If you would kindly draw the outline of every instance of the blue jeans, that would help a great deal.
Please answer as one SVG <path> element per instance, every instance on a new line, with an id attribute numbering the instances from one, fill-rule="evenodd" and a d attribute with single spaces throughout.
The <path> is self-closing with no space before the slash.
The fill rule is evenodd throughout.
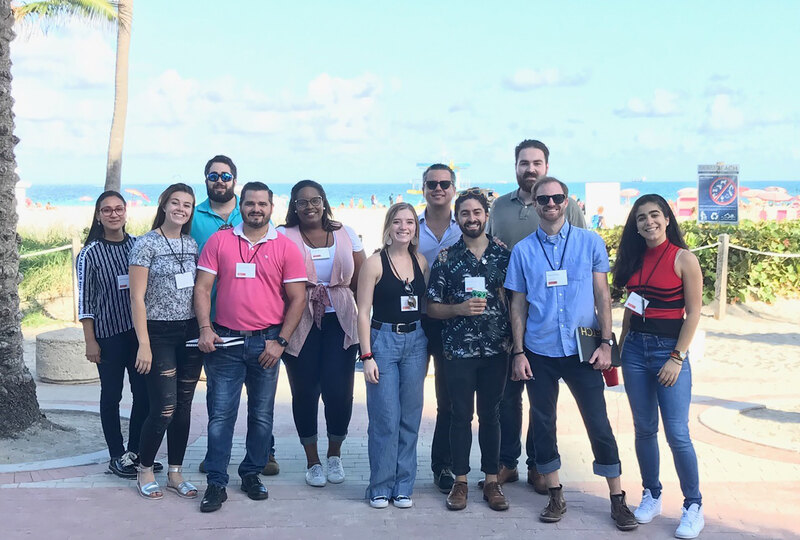
<path id="1" fill-rule="evenodd" d="M 522 450 L 521 440 L 523 406 L 522 395 L 523 389 L 527 389 L 529 404 L 533 402 L 532 381 L 513 381 L 507 376 L 504 392 L 499 407 L 499 414 L 501 431 L 500 452 L 499 459 L 501 464 L 510 469 L 516 469 Z M 526 442 L 525 446 L 527 458 L 526 463 L 528 469 L 536 469 L 536 457 L 533 433 L 532 408 L 529 407 L 529 423 L 526 435 Z"/>
<path id="2" fill-rule="evenodd" d="M 635 430 L 635 448 L 642 476 L 643 487 L 650 490 L 654 497 L 659 496 L 662 488 L 659 478 L 659 451 L 657 437 L 659 423 L 658 412 L 660 408 L 665 434 L 673 455 L 673 459 L 684 497 L 684 504 L 687 508 L 693 503 L 702 504 L 702 497 L 700 491 L 697 458 L 689 433 L 688 418 L 691 397 L 692 375 L 688 358 L 684 361 L 676 383 L 671 387 L 666 387 L 658 383 L 657 376 L 660 369 L 669 359 L 669 354 L 676 347 L 677 339 L 632 331 L 625 338 L 622 356 L 622 369 L 625 386 L 632 412 Z"/>
<path id="3" fill-rule="evenodd" d="M 367 406 L 369 423 L 368 430 L 368 450 L 370 466 L 370 480 L 366 492 L 366 498 L 381 496 L 390 498 L 402 495 L 412 496 L 417 467 L 417 441 L 423 406 L 424 383 L 427 361 L 427 340 L 421 326 L 406 334 L 396 334 L 386 324 L 379 330 L 371 329 L 372 352 L 379 370 L 379 383 L 366 385 Z"/>
<path id="4" fill-rule="evenodd" d="M 243 345 L 219 349 L 205 356 L 205 369 L 209 384 L 207 388 L 207 402 L 209 414 L 208 435 L 208 445 L 205 464 L 208 484 L 226 486 L 229 479 L 227 471 L 231 455 L 232 441 L 243 384 L 247 390 L 248 415 L 247 420 L 246 454 L 238 469 L 238 475 L 242 477 L 260 473 L 267 463 L 272 439 L 274 404 L 279 372 L 279 363 L 271 368 L 263 368 L 258 361 L 258 356 L 263 352 L 266 339 L 275 339 L 280 331 L 280 325 L 270 327 L 268 335 L 247 337 Z M 218 329 L 217 333 L 222 337 L 236 335 L 223 329 Z"/>

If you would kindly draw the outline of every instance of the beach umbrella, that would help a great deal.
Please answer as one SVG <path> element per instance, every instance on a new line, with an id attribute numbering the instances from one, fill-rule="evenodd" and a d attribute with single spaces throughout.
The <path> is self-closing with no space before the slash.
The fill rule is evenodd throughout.
<path id="1" fill-rule="evenodd" d="M 774 192 L 787 193 L 787 191 L 785 188 L 778 186 L 770 186 L 764 188 L 764 191 L 769 192 Z"/>
<path id="2" fill-rule="evenodd" d="M 126 188 L 124 191 L 135 196 L 139 196 L 140 197 L 144 200 L 148 202 L 151 202 L 150 198 L 147 195 L 140 191 L 135 189 L 130 188 Z"/>
<path id="3" fill-rule="evenodd" d="M 767 191 L 766 189 L 760 194 L 759 194 L 758 198 L 765 201 L 774 202 L 783 202 L 791 200 L 793 197 L 784 191 Z"/>
<path id="4" fill-rule="evenodd" d="M 93 200 L 91 197 L 87 196 L 81 196 L 79 199 L 79 201 L 84 202 L 88 202 Z"/>
<path id="5" fill-rule="evenodd" d="M 697 188 L 689 187 L 685 188 L 683 188 L 677 191 L 678 196 L 681 197 L 693 197 L 697 198 L 698 192 Z"/>
<path id="6" fill-rule="evenodd" d="M 626 204 L 630 204 L 630 199 L 639 195 L 639 190 L 632 188 L 627 188 L 620 191 L 620 196 L 626 199 Z"/>
<path id="7" fill-rule="evenodd" d="M 746 198 L 751 199 L 759 199 L 761 194 L 765 193 L 765 191 L 764 190 L 756 189 L 748 189 L 744 192 L 740 192 L 741 195 Z"/>

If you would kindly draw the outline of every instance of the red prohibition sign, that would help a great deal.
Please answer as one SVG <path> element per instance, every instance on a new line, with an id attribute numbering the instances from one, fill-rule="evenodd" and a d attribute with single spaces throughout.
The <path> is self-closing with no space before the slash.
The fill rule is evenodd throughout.
<path id="1" fill-rule="evenodd" d="M 729 192 L 733 186 L 733 181 L 731 177 L 719 177 L 711 183 L 709 190 L 709 194 L 713 202 L 718 205 L 723 206 L 727 205 L 732 201 L 735 196 L 735 187 L 733 190 L 733 196 L 730 195 Z"/>

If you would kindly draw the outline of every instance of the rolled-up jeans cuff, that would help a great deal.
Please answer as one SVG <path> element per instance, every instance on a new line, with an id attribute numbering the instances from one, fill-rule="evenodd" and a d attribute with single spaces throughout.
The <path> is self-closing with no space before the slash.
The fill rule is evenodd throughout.
<path id="1" fill-rule="evenodd" d="M 344 435 L 336 435 L 329 433 L 327 433 L 327 437 L 329 441 L 329 442 L 333 442 L 340 443 L 344 441 L 347 436 L 346 432 Z"/>
<path id="2" fill-rule="evenodd" d="M 561 468 L 561 464 L 560 457 L 558 457 L 553 460 L 547 463 L 542 464 L 540 463 L 536 463 L 536 467 L 537 471 L 541 474 L 548 474 L 557 471 Z"/>
<path id="3" fill-rule="evenodd" d="M 318 434 L 314 434 L 314 435 L 307 437 L 300 437 L 300 441 L 303 446 L 304 446 L 317 443 L 318 439 Z"/>
<path id="4" fill-rule="evenodd" d="M 595 461 L 593 464 L 593 471 L 595 475 L 601 476 L 607 478 L 616 478 L 621 476 L 621 463 L 611 464 L 600 464 Z"/>

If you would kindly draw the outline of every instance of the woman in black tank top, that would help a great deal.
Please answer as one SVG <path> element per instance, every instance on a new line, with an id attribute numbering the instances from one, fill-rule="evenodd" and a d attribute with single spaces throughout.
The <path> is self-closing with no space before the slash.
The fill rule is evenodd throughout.
<path id="1" fill-rule="evenodd" d="M 417 466 L 416 454 L 417 436 L 422 413 L 424 380 L 427 369 L 427 341 L 420 322 L 420 304 L 425 291 L 428 265 L 424 257 L 418 253 L 419 223 L 414 207 L 407 203 L 397 203 L 387 210 L 383 233 L 383 248 L 365 261 L 359 276 L 357 300 L 358 304 L 358 331 L 367 388 L 368 428 L 368 445 L 370 464 L 370 482 L 365 494 L 373 508 L 386 508 L 390 500 L 399 508 L 410 508 Z"/>

